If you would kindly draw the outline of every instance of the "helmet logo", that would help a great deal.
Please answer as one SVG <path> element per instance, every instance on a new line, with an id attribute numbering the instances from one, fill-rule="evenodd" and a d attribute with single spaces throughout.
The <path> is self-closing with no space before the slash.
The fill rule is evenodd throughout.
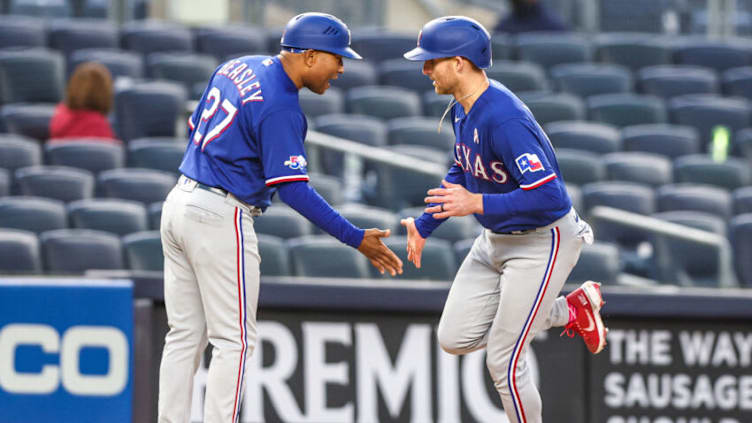
<path id="1" fill-rule="evenodd" d="M 331 26 L 328 26 L 323 32 L 323 34 L 332 35 L 336 35 L 339 31 L 335 28 Z"/>

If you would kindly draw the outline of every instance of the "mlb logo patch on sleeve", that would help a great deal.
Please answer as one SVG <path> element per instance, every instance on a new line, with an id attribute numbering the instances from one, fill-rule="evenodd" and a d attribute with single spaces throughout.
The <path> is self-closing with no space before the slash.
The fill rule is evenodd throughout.
<path id="1" fill-rule="evenodd" d="M 516 158 L 516 163 L 521 173 L 525 174 L 524 173 L 528 171 L 532 172 L 536 172 L 544 169 L 542 162 L 540 160 L 536 154 L 529 153 L 525 153 Z"/>
<path id="2" fill-rule="evenodd" d="M 307 161 L 303 155 L 299 155 L 297 156 L 290 156 L 288 160 L 284 162 L 284 165 L 294 170 L 300 169 L 304 170 L 307 166 Z"/>

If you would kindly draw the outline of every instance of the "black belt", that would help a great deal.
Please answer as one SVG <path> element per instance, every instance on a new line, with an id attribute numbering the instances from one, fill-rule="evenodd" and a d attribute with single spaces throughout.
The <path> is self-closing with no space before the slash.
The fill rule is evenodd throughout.
<path id="1" fill-rule="evenodd" d="M 536 232 L 536 229 L 529 229 L 527 230 L 521 230 L 506 232 L 498 232 L 492 231 L 496 234 L 507 235 L 523 235 L 531 233 Z"/>
<path id="2" fill-rule="evenodd" d="M 222 188 L 214 187 L 198 182 L 197 183 L 196 187 L 206 190 L 220 195 L 227 196 L 228 192 Z"/>

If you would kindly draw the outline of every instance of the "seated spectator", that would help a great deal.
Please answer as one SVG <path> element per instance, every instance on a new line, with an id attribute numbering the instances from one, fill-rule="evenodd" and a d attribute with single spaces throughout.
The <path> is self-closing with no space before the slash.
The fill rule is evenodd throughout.
<path id="1" fill-rule="evenodd" d="M 495 27 L 493 32 L 516 33 L 536 31 L 564 31 L 568 29 L 564 23 L 558 18 L 547 12 L 545 8 L 536 0 L 510 0 L 512 11 L 507 15 L 501 18 Z"/>
<path id="2" fill-rule="evenodd" d="M 112 107 L 113 101 L 113 92 L 112 79 L 110 73 L 106 67 L 100 64 L 92 62 L 85 62 L 76 67 L 68 83 L 64 101 L 57 106 L 50 123 L 50 135 L 51 141 L 57 141 L 68 138 L 100 138 L 107 141 L 119 143 L 114 134 L 107 117 Z"/>

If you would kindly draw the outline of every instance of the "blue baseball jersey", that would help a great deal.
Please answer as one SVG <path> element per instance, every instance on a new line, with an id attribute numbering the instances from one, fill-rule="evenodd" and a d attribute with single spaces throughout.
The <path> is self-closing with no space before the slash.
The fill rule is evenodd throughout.
<path id="1" fill-rule="evenodd" d="M 297 88 L 285 71 L 278 57 L 262 56 L 245 56 L 228 61 L 216 69 L 196 109 L 189 119 L 190 137 L 184 157 L 179 169 L 183 174 L 204 184 L 225 189 L 246 203 L 264 208 L 269 207 L 276 184 L 294 181 L 308 181 L 306 156 L 303 145 L 307 130 L 307 121 L 299 105 Z"/>
<path id="2" fill-rule="evenodd" d="M 477 220 L 486 228 L 499 233 L 531 229 L 548 225 L 568 212 L 572 205 L 561 176 L 552 146 L 547 136 L 525 104 L 499 82 L 490 79 L 490 86 L 474 103 L 467 115 L 460 104 L 454 104 L 452 111 L 453 126 L 456 140 L 454 148 L 454 162 L 447 175 L 447 181 L 463 185 L 471 193 L 484 193 L 484 215 L 476 214 Z M 420 220 L 427 219 L 425 214 Z"/>

